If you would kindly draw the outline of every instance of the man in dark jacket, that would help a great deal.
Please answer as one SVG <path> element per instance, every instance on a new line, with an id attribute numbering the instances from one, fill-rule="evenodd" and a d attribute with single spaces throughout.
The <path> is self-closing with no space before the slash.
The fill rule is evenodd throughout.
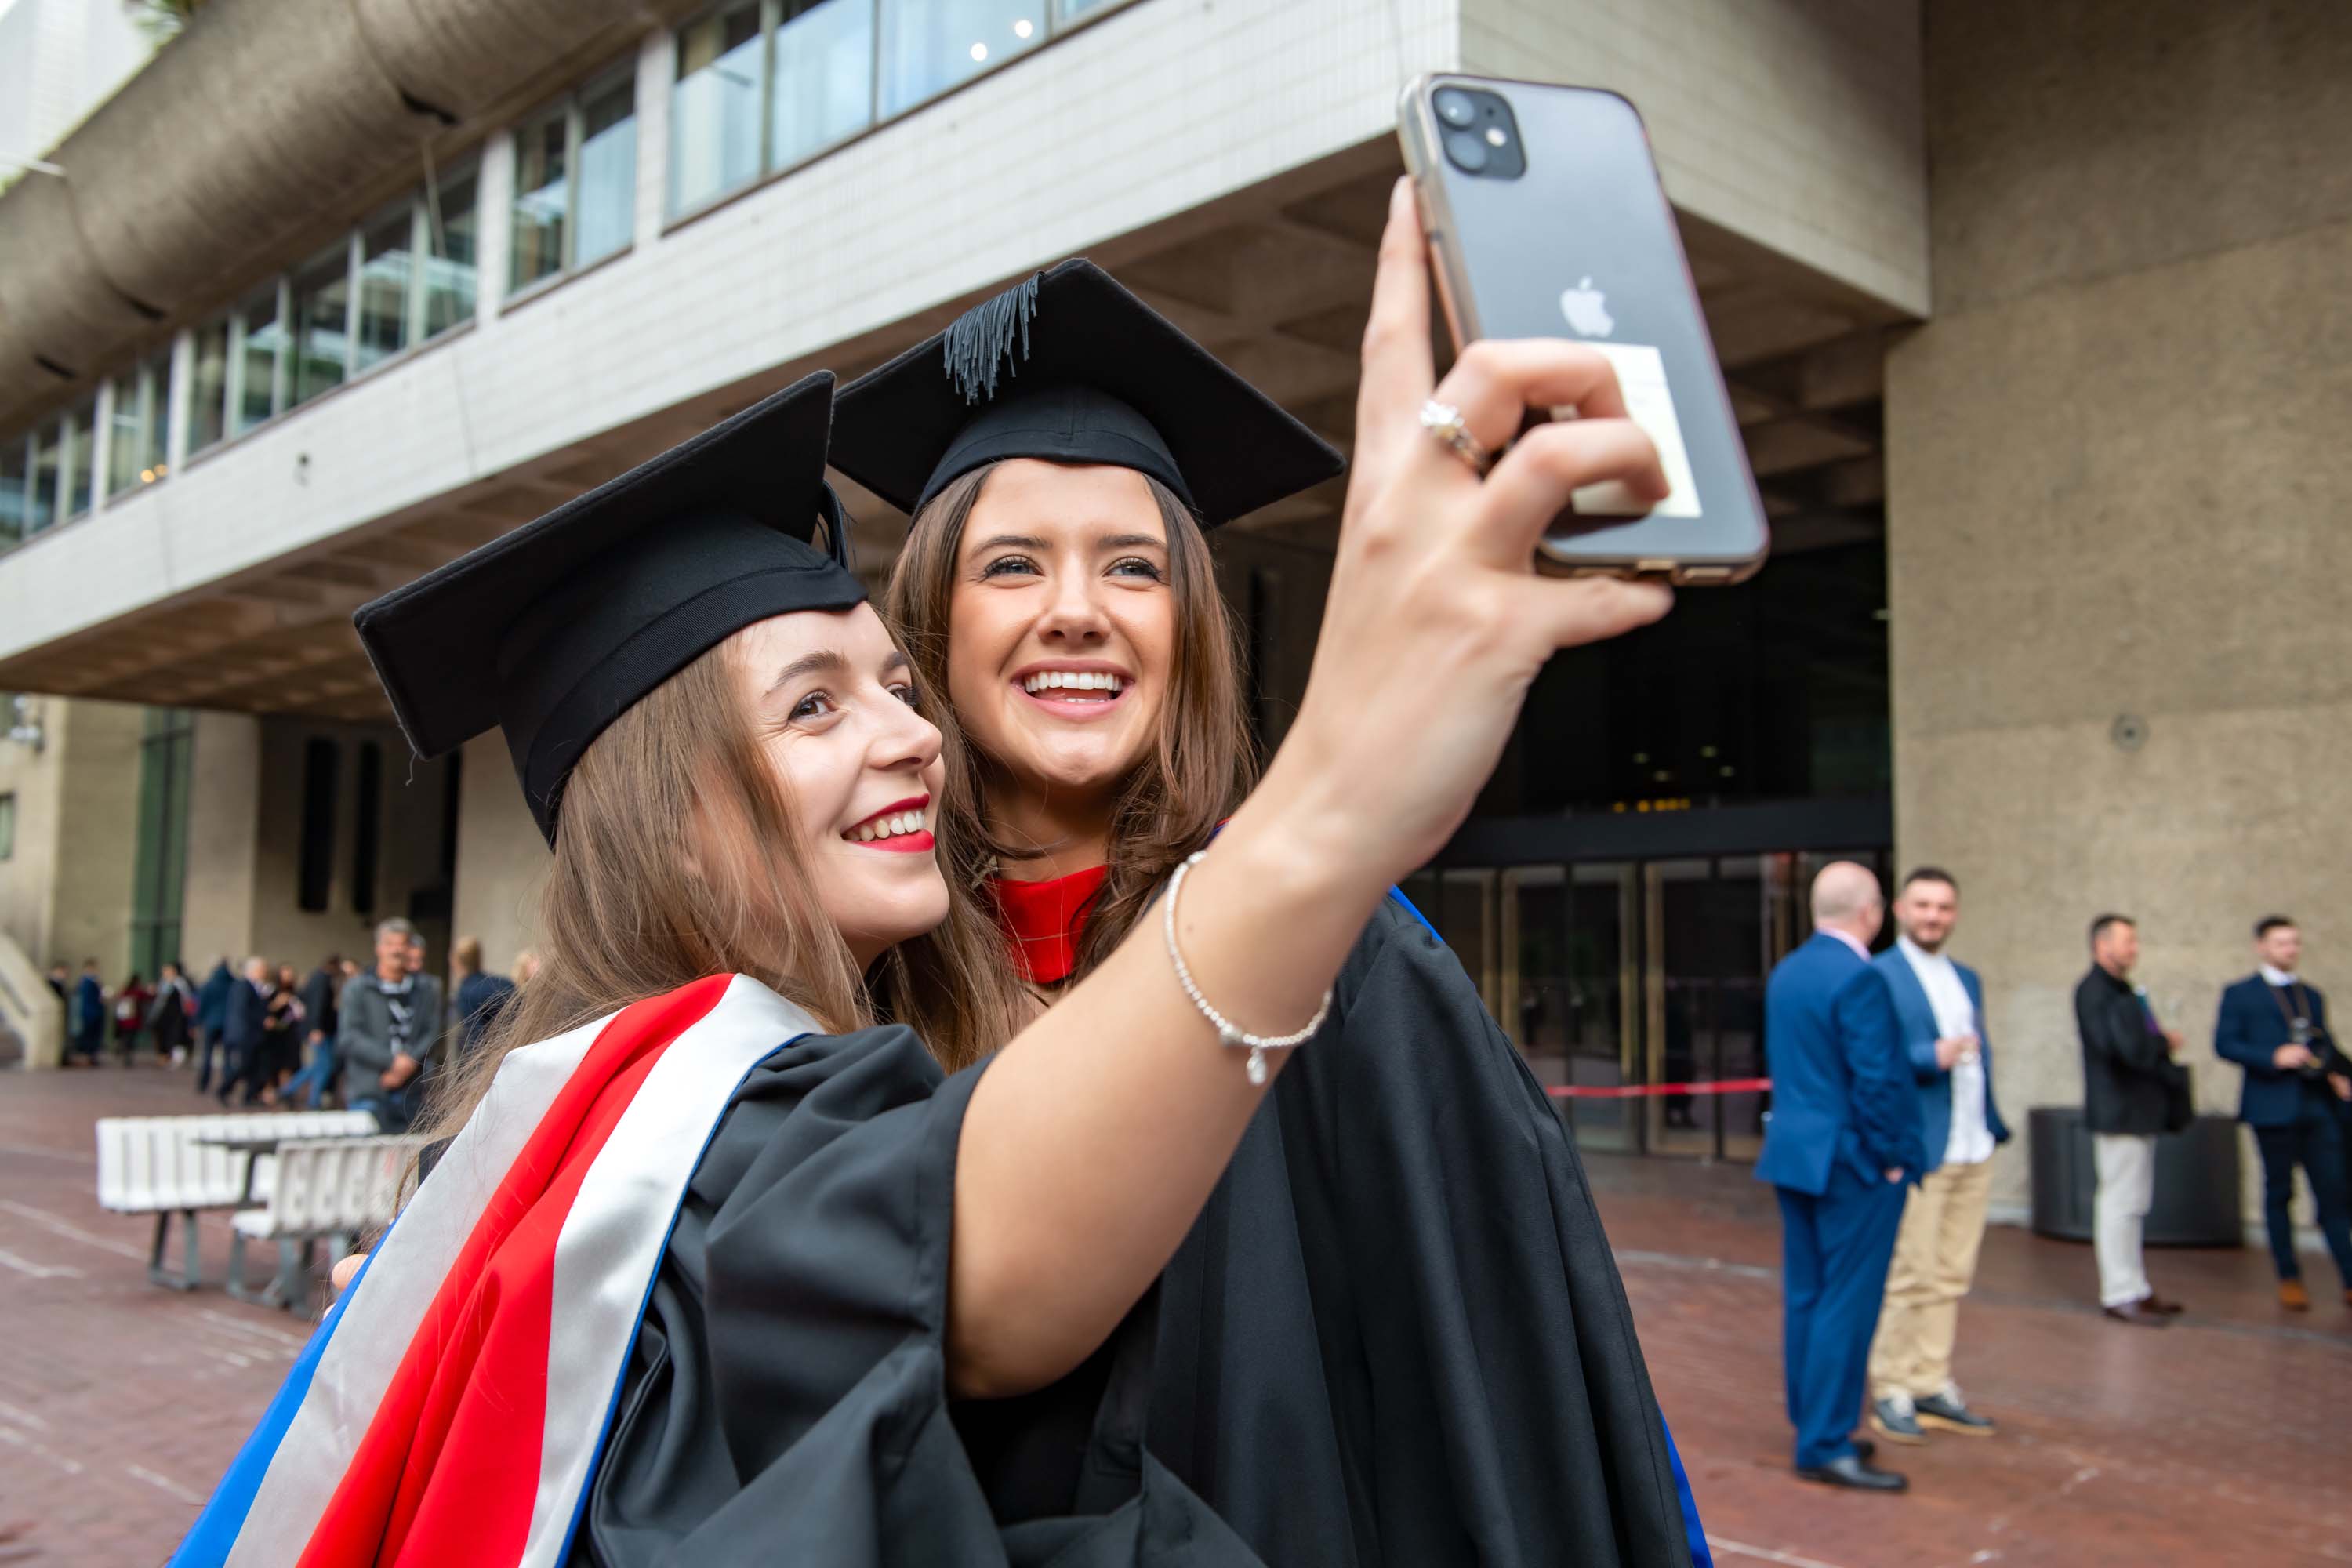
<path id="1" fill-rule="evenodd" d="M 354 977 L 345 986 L 339 1003 L 338 1053 L 342 1062 L 344 1103 L 350 1109 L 371 1110 L 385 1132 L 405 1131 L 421 1102 L 425 1068 L 435 1061 L 443 1019 L 441 986 L 432 975 L 410 969 L 410 950 L 415 929 L 406 920 L 383 921 L 375 932 L 375 967 Z"/>
<path id="2" fill-rule="evenodd" d="M 238 982 L 227 958 L 223 956 L 200 987 L 196 1003 L 196 1037 L 197 1067 L 194 1088 L 200 1095 L 209 1090 L 215 1056 L 221 1047 L 221 1037 L 226 1026 L 228 999 Z M 224 1058 L 223 1073 L 232 1070 Z"/>
<path id="3" fill-rule="evenodd" d="M 108 1015 L 103 985 L 100 978 L 96 959 L 86 959 L 70 1000 L 70 1025 L 75 1050 L 87 1058 L 92 1066 L 97 1066 L 103 1048 Z"/>
<path id="4" fill-rule="evenodd" d="M 2347 1305 L 2352 1305 L 2352 1220 L 2347 1220 L 2346 1154 L 2339 1116 L 2339 1102 L 2352 1099 L 2352 1061 L 2337 1047 L 2327 1026 L 2325 996 L 2299 977 L 2300 934 L 2292 920 L 2273 914 L 2254 927 L 2259 971 L 2224 991 L 2216 1028 L 2216 1053 L 2245 1069 L 2240 1117 L 2253 1131 L 2263 1167 L 2266 1227 L 2284 1306 L 2294 1311 L 2309 1309 L 2308 1293 L 2301 1281 L 2291 1211 L 2295 1167 L 2301 1165 L 2314 1194 L 2319 1226 L 2336 1265 Z"/>
<path id="5" fill-rule="evenodd" d="M 2162 1326 L 2180 1307 L 2157 1296 L 2146 1277 L 2143 1254 L 2144 1222 L 2153 1199 L 2156 1137 L 2170 1129 L 2172 1101 L 2186 1089 L 2186 1073 L 2175 1059 L 2182 1037 L 2161 1026 L 2129 975 L 2139 953 L 2136 925 L 2127 916 L 2105 913 L 2090 928 L 2094 965 L 2076 988 L 2075 1008 L 2084 1060 L 2086 1123 L 2093 1136 L 2097 1183 L 2095 1205 L 2095 1247 L 2099 1269 L 2101 1306 L 2110 1318 L 2141 1326 Z"/>
<path id="6" fill-rule="evenodd" d="M 515 992 L 514 983 L 506 977 L 485 972 L 481 942 L 478 937 L 461 936 L 453 946 L 453 968 L 455 976 L 453 1062 L 467 1059 Z"/>
<path id="7" fill-rule="evenodd" d="M 257 956 L 246 961 L 244 978 L 233 983 L 227 997 L 220 1041 L 224 1049 L 223 1074 L 216 1098 L 225 1108 L 238 1083 L 245 1083 L 244 1105 L 258 1104 L 264 1084 L 268 1039 L 268 1005 L 274 993 L 267 961 Z"/>
<path id="8" fill-rule="evenodd" d="M 1795 1468 L 1802 1479 L 1858 1489 L 1902 1491 L 1906 1478 L 1871 1465 L 1850 1437 L 1860 1414 L 1868 1359 L 1908 1184 L 1917 1179 L 1926 1162 L 1917 1098 L 1888 985 L 1869 960 L 1868 945 L 1882 927 L 1885 903 L 1874 872 L 1853 862 L 1834 862 L 1817 876 L 1811 895 L 1815 933 L 1774 968 L 1766 990 L 1766 1037 L 1775 1097 L 1756 1177 L 1774 1184 L 1783 1220 L 1784 1376 L 1787 1408 L 1796 1431 Z"/>

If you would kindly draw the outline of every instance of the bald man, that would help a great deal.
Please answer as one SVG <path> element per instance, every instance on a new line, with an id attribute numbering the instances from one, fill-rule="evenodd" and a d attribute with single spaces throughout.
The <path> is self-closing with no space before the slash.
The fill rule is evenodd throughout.
<path id="1" fill-rule="evenodd" d="M 1868 1358 L 1908 1185 L 1926 1164 L 1920 1113 L 1891 993 L 1868 952 L 1883 924 L 1885 900 L 1874 872 L 1855 863 L 1836 861 L 1822 869 L 1811 889 L 1814 934 L 1775 967 L 1767 986 L 1765 1039 L 1774 1094 L 1757 1178 L 1774 1184 L 1783 1218 L 1784 1372 L 1787 1408 L 1796 1433 L 1794 1466 L 1802 1479 L 1853 1489 L 1900 1492 L 1908 1485 L 1902 1475 L 1874 1467 L 1850 1436 L 1860 1417 Z"/>

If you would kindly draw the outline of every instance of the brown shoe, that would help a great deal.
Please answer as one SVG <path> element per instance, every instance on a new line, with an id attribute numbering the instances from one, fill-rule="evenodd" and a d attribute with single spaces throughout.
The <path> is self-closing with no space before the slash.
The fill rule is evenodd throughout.
<path id="1" fill-rule="evenodd" d="M 2167 1317 L 2180 1315 L 2185 1310 L 2183 1303 L 2162 1297 L 2152 1292 L 2149 1296 L 2144 1299 L 2141 1304 L 2147 1310 Z"/>
<path id="2" fill-rule="evenodd" d="M 2156 1327 L 2168 1326 L 2169 1319 L 2150 1308 L 2146 1300 L 2103 1308 L 2105 1315 L 2116 1321 L 2138 1326 Z"/>
<path id="3" fill-rule="evenodd" d="M 2310 1300 L 2306 1289 L 2299 1278 L 2281 1280 L 2278 1289 L 2280 1304 L 2286 1310 L 2293 1311 L 2305 1311 L 2309 1310 Z"/>

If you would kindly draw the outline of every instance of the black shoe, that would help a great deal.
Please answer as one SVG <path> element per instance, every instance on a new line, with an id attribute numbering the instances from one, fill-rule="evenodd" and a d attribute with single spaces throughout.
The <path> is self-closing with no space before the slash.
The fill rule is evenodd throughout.
<path id="1" fill-rule="evenodd" d="M 2162 1327 L 2169 1324 L 2169 1318 L 2150 1308 L 2144 1300 L 2121 1305 L 2104 1308 L 2104 1313 L 2111 1319 L 2137 1326 Z"/>
<path id="2" fill-rule="evenodd" d="M 1907 1479 L 1901 1474 L 1874 1468 L 1856 1455 L 1840 1456 L 1819 1467 L 1797 1467 L 1796 1473 L 1801 1479 L 1843 1489 L 1885 1492 L 1901 1492 L 1907 1489 Z"/>
<path id="3" fill-rule="evenodd" d="M 1922 1426 L 1973 1436 L 1991 1436 L 1997 1431 L 1996 1423 L 1969 1409 L 1955 1389 L 1942 1394 L 1915 1400 L 1916 1419 Z"/>
<path id="4" fill-rule="evenodd" d="M 1893 1442 L 1906 1445 L 1925 1445 L 1927 1439 L 1912 1401 L 1907 1398 L 1889 1397 L 1873 1401 L 1871 1425 L 1874 1430 Z"/>

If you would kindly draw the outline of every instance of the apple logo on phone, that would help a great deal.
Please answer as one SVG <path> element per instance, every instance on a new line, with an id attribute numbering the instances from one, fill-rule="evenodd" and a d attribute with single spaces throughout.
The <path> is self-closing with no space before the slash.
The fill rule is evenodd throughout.
<path id="1" fill-rule="evenodd" d="M 1590 275 L 1580 278 L 1577 286 L 1563 291 L 1559 302 L 1564 318 L 1570 328 L 1580 335 L 1591 337 L 1607 337 L 1613 331 L 1614 321 L 1606 309 L 1604 293 L 1591 287 Z"/>

